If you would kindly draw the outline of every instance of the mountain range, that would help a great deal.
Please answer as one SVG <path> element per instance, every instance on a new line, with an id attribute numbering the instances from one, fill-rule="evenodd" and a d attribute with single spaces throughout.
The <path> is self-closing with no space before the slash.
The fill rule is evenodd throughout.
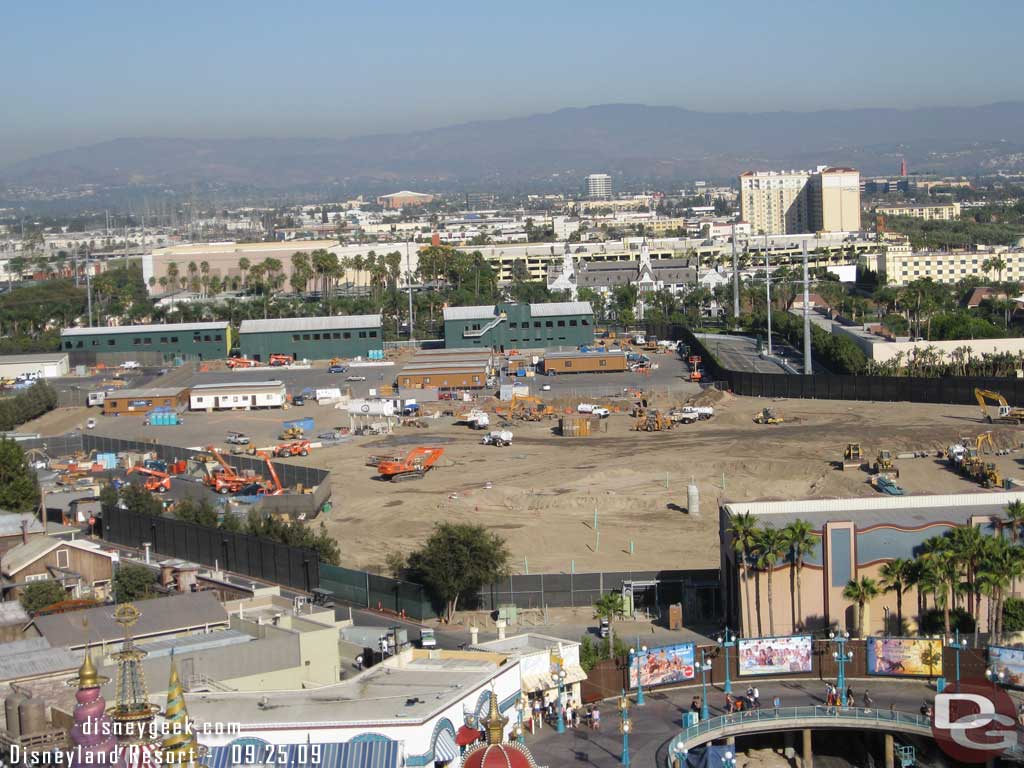
<path id="1" fill-rule="evenodd" d="M 124 138 L 46 154 L 0 169 L 0 184 L 54 189 L 78 185 L 162 185 L 170 187 L 208 183 L 278 190 L 314 185 L 369 183 L 430 188 L 477 183 L 498 186 L 541 180 L 577 187 L 583 175 L 600 170 L 631 179 L 728 178 L 747 168 L 808 167 L 819 164 L 853 165 L 865 173 L 896 173 L 900 157 L 906 157 L 914 170 L 971 174 L 985 168 L 1020 166 L 1024 135 L 1024 102 L 1004 102 L 982 106 L 752 113 L 708 113 L 673 107 L 615 104 L 566 109 L 519 118 L 471 122 L 429 130 L 341 139 L 251 138 L 228 139 Z"/>

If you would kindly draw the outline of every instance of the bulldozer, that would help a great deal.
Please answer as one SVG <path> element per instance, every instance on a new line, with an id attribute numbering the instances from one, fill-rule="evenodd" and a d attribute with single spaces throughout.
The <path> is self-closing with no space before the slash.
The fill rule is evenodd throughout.
<path id="1" fill-rule="evenodd" d="M 772 425 L 784 423 L 784 418 L 777 413 L 774 408 L 764 408 L 762 411 L 755 415 L 754 420 L 755 423 L 760 424 Z"/>
<path id="2" fill-rule="evenodd" d="M 975 388 L 974 393 L 985 421 L 989 423 L 998 422 L 1019 424 L 1024 423 L 1024 408 L 1010 406 L 1004 397 L 999 393 L 994 391 Z M 998 412 L 995 417 L 989 412 L 987 401 L 993 401 L 998 403 Z"/>
<path id="3" fill-rule="evenodd" d="M 873 468 L 874 475 L 886 475 L 899 478 L 899 470 L 895 465 L 891 451 L 887 449 L 881 449 L 876 458 Z"/>
<path id="4" fill-rule="evenodd" d="M 844 451 L 841 467 L 843 470 L 860 469 L 863 462 L 863 452 L 859 443 L 848 443 Z"/>
<path id="5" fill-rule="evenodd" d="M 632 430 L 639 431 L 654 432 L 672 429 L 675 424 L 668 416 L 664 415 L 658 410 L 649 410 L 644 415 L 636 417 Z"/>
<path id="6" fill-rule="evenodd" d="M 295 426 L 284 429 L 277 438 L 282 441 L 287 441 L 304 440 L 304 432 L 302 428 Z"/>

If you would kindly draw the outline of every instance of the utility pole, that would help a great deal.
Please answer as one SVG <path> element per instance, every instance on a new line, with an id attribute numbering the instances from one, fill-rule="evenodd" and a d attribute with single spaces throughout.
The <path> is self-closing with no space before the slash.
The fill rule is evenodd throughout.
<path id="1" fill-rule="evenodd" d="M 87 294 L 87 306 L 89 327 L 93 327 L 92 298 L 90 264 L 90 258 L 91 254 L 87 250 L 86 257 L 86 272 Z"/>
<path id="2" fill-rule="evenodd" d="M 803 339 L 804 351 L 804 375 L 810 375 L 813 373 L 812 367 L 811 344 L 811 330 L 809 310 L 809 277 L 807 243 L 804 239 L 802 256 L 803 266 L 803 307 L 804 335 Z"/>
<path id="3" fill-rule="evenodd" d="M 733 301 L 733 318 L 738 322 L 740 315 L 740 296 L 739 298 L 740 285 L 738 271 L 738 263 L 736 237 L 736 227 L 733 223 L 731 233 L 732 241 Z"/>
<path id="4" fill-rule="evenodd" d="M 411 264 L 409 252 L 409 242 L 407 237 L 405 243 L 407 268 L 408 294 L 408 312 L 409 334 L 409 340 L 411 343 L 414 339 L 413 306 L 413 295 L 412 288 L 413 274 L 411 268 Z"/>
<path id="5" fill-rule="evenodd" d="M 767 321 L 767 353 L 770 358 L 772 355 L 772 340 L 771 317 L 770 268 L 768 250 L 768 236 L 765 232 L 764 239 L 764 252 L 766 275 L 766 299 Z"/>

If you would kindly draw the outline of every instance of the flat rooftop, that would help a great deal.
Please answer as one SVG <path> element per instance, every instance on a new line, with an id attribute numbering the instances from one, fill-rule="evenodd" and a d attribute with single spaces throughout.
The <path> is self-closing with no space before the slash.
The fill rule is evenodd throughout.
<path id="1" fill-rule="evenodd" d="M 478 643 L 471 648 L 507 654 L 514 656 L 521 654 L 547 650 L 561 646 L 565 647 L 581 645 L 578 641 L 564 640 L 556 637 L 535 633 L 524 633 L 504 638 Z"/>
<path id="2" fill-rule="evenodd" d="M 250 320 L 243 320 L 240 326 L 240 334 L 255 333 L 294 332 L 333 330 L 366 329 L 375 329 L 381 327 L 381 315 L 376 313 L 371 315 L 329 316 L 282 319 Z"/>
<path id="3" fill-rule="evenodd" d="M 292 725 L 302 723 L 308 726 L 360 723 L 401 723 L 422 721 L 466 697 L 467 693 L 486 685 L 502 668 L 491 656 L 482 654 L 480 659 L 467 658 L 465 652 L 454 658 L 446 657 L 442 651 L 439 658 L 414 658 L 403 666 L 380 664 L 351 679 L 338 684 L 309 690 L 199 693 L 190 694 L 187 701 L 190 717 L 197 722 L 220 723 L 228 712 L 232 721 L 244 726 L 255 725 L 267 727 Z"/>
<path id="4" fill-rule="evenodd" d="M 174 388 L 133 389 L 129 389 L 109 392 L 105 399 L 110 400 L 166 397 L 174 397 L 187 390 L 187 387 L 178 387 Z"/>
<path id="5" fill-rule="evenodd" d="M 270 380 L 268 381 L 248 381 L 220 382 L 196 385 L 191 388 L 193 392 L 224 390 L 251 389 L 258 388 L 279 388 L 284 386 L 282 381 L 278 380 Z"/>
<path id="6" fill-rule="evenodd" d="M 170 324 L 135 325 L 111 327 L 106 326 L 66 328 L 61 331 L 61 336 L 85 336 L 107 334 L 154 333 L 161 333 L 215 330 L 227 330 L 229 322 L 223 322 L 209 322 Z"/>
<path id="7" fill-rule="evenodd" d="M 884 496 L 859 498 L 758 502 L 741 502 L 724 504 L 723 509 L 732 514 L 750 513 L 779 529 L 798 519 L 806 520 L 819 529 L 828 521 L 853 521 L 858 529 L 887 524 L 916 527 L 938 522 L 965 524 L 975 517 L 1005 518 L 1006 505 L 1014 500 L 1024 501 L 1024 492 L 999 492 L 909 496 Z"/>
<path id="8" fill-rule="evenodd" d="M 0 365 L 4 365 L 24 363 L 34 363 L 59 362 L 67 357 L 67 352 L 60 352 L 56 353 L 46 353 L 0 356 Z"/>

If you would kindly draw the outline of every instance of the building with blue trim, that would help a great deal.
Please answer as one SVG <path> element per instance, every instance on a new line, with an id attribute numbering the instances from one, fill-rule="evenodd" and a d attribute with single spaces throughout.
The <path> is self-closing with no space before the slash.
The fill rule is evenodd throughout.
<path id="1" fill-rule="evenodd" d="M 860 498 L 728 503 L 720 508 L 721 582 L 729 627 L 741 627 L 745 637 L 764 636 L 784 635 L 833 627 L 853 633 L 857 625 L 855 605 L 841 595 L 848 582 L 866 576 L 878 582 L 883 565 L 898 558 L 914 561 L 922 554 L 924 542 L 933 537 L 945 535 L 961 527 L 973 526 L 985 535 L 1009 535 L 1005 524 L 1007 504 L 1016 500 L 1024 501 L 1024 492 L 972 493 L 928 496 L 883 496 Z M 767 596 L 767 571 L 748 566 L 749 584 L 744 584 L 741 565 L 730 530 L 731 516 L 749 514 L 763 527 L 782 529 L 798 519 L 809 522 L 818 545 L 804 558 L 799 581 L 799 611 L 793 611 L 790 587 L 791 558 L 781 559 L 773 570 L 773 599 L 774 627 L 770 621 Z M 913 634 L 917 632 L 918 589 L 911 585 L 902 595 L 904 627 L 897 627 L 897 597 L 893 591 L 883 592 L 865 607 L 865 634 Z M 981 628 L 986 625 L 988 600 L 975 601 L 973 595 L 963 598 Z"/>

